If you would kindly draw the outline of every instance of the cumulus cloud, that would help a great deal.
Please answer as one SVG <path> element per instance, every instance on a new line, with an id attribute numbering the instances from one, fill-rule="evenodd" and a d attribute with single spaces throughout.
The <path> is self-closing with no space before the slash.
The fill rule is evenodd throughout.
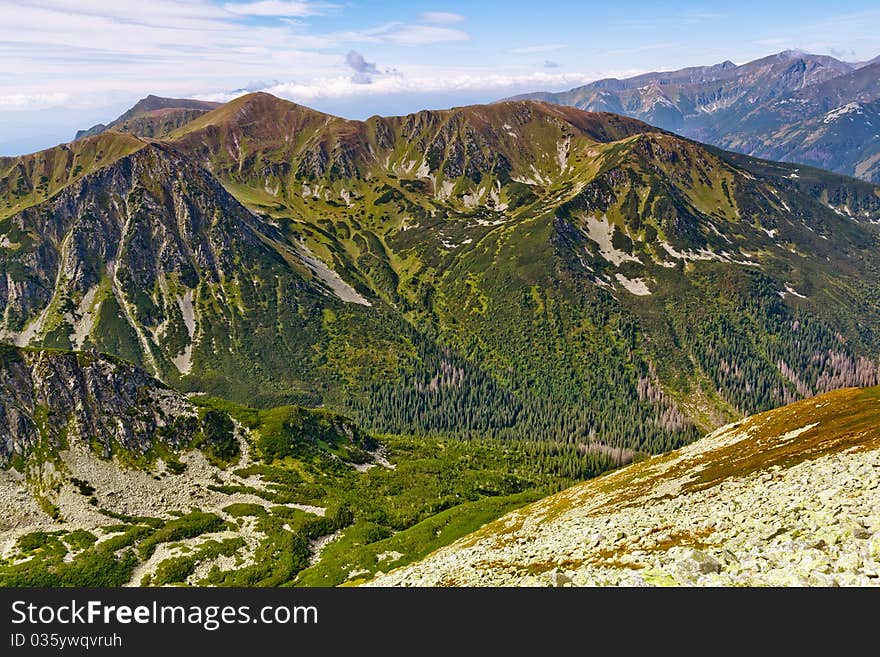
<path id="1" fill-rule="evenodd" d="M 560 64 L 554 61 L 547 59 L 549 60 L 545 60 L 543 64 L 544 68 L 556 68 L 560 67 Z"/>
<path id="2" fill-rule="evenodd" d="M 445 25 L 461 23 L 465 20 L 465 17 L 459 14 L 449 12 L 433 11 L 428 11 L 421 14 L 421 19 L 425 22 L 429 23 Z"/>
<path id="3" fill-rule="evenodd" d="M 360 73 L 379 73 L 375 63 L 367 62 L 361 54 L 351 49 L 347 54 L 345 60 L 347 66 Z"/>
<path id="4" fill-rule="evenodd" d="M 241 87 L 240 91 L 245 92 L 253 92 L 258 91 L 280 84 L 280 80 L 253 80 Z"/>
<path id="5" fill-rule="evenodd" d="M 352 77 L 352 81 L 358 84 L 370 84 L 372 81 L 371 75 L 380 73 L 375 63 L 366 61 L 363 55 L 354 50 L 350 50 L 345 57 L 345 64 L 355 72 Z"/>
<path id="6" fill-rule="evenodd" d="M 374 77 L 370 84 L 359 83 L 350 76 L 342 76 L 318 78 L 305 82 L 286 82 L 261 90 L 295 102 L 307 104 L 311 101 L 373 95 L 416 94 L 486 91 L 500 96 L 517 89 L 552 88 L 566 88 L 581 85 L 606 75 L 598 76 L 594 74 L 536 72 L 519 75 L 484 73 L 437 75 L 385 75 Z M 237 92 L 222 94 L 199 95 L 202 99 L 226 102 L 242 94 Z M 628 71 L 619 75 L 633 74 Z"/>

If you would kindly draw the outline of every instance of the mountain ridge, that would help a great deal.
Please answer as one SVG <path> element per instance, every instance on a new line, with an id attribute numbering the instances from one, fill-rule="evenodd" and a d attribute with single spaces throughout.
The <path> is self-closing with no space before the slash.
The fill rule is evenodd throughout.
<path id="1" fill-rule="evenodd" d="M 645 74 L 625 80 L 600 80 L 565 92 L 525 94 L 513 98 L 520 99 L 532 98 L 588 109 L 605 109 L 636 117 L 695 139 L 750 155 L 823 167 L 877 182 L 871 163 L 876 160 L 877 144 L 865 146 L 859 131 L 877 137 L 868 116 L 845 132 L 847 139 L 825 135 L 821 123 L 826 113 L 854 102 L 870 103 L 880 99 L 875 59 L 857 66 L 833 58 L 794 51 L 769 56 L 737 66 L 719 65 Z M 801 124 L 805 119 L 817 124 L 808 130 Z"/>
<path id="2" fill-rule="evenodd" d="M 204 114 L 159 140 L 134 140 L 135 152 L 96 169 L 47 199 L 36 195 L 14 205 L 4 220 L 4 332 L 21 344 L 97 348 L 123 355 L 183 390 L 204 392 L 258 404 L 326 403 L 379 430 L 557 436 L 578 441 L 617 441 L 610 447 L 655 451 L 681 444 L 727 419 L 850 382 L 874 380 L 879 311 L 871 295 L 880 194 L 872 185 L 812 169 L 761 161 L 703 146 L 636 120 L 533 102 L 475 106 L 356 122 L 340 119 L 263 94 L 251 94 Z M 681 312 L 704 315 L 712 334 L 697 335 Z M 276 368 L 260 356 L 268 352 L 286 355 Z M 90 140 L 133 140 L 109 131 Z M 615 395 L 591 381 L 614 379 Z M 494 404 L 475 408 L 474 389 Z M 99 246 L 81 249 L 86 235 Z"/>
<path id="3" fill-rule="evenodd" d="M 165 98 L 150 94 L 140 100 L 131 108 L 108 124 L 98 124 L 87 129 L 77 131 L 73 141 L 76 141 L 111 130 L 130 133 L 140 137 L 160 137 L 205 113 L 220 106 L 220 103 L 190 99 Z"/>

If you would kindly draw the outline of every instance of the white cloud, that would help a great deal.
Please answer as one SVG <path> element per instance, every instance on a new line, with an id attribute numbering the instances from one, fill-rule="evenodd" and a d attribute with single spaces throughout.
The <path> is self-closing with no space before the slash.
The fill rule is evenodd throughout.
<path id="1" fill-rule="evenodd" d="M 471 73 L 456 73 L 451 71 L 446 74 L 430 75 L 421 74 L 411 75 L 397 74 L 374 78 L 370 84 L 358 83 L 348 76 L 338 76 L 314 79 L 307 82 L 285 82 L 260 90 L 295 102 L 306 103 L 320 99 L 329 99 L 374 95 L 463 92 L 484 91 L 497 92 L 499 96 L 505 91 L 523 87 L 536 88 L 556 88 L 582 85 L 599 77 L 594 74 L 537 72 L 526 74 L 498 74 L 479 71 Z M 201 99 L 225 102 L 243 94 L 237 92 L 200 95 Z"/>
<path id="2" fill-rule="evenodd" d="M 367 74 L 374 74 L 379 72 L 375 63 L 366 61 L 362 54 L 361 54 L 356 51 L 352 50 L 347 53 L 345 58 L 345 62 L 348 67 L 352 68 L 355 72 Z"/>
<path id="3" fill-rule="evenodd" d="M 652 44 L 627 48 L 616 49 L 607 51 L 607 54 L 616 56 L 634 54 L 651 51 L 668 49 L 676 46 L 678 44 L 670 43 L 658 43 L 656 44 Z"/>
<path id="4" fill-rule="evenodd" d="M 375 63 L 366 61 L 362 54 L 354 50 L 350 50 L 345 57 L 345 64 L 354 71 L 352 81 L 358 84 L 370 84 L 373 80 L 372 76 L 380 73 Z"/>
<path id="5" fill-rule="evenodd" d="M 234 2 L 230 0 L 152 0 L 148 3 L 113 0 L 0 0 L 0 112 L 37 109 L 61 105 L 69 109 L 86 109 L 130 102 L 147 94 L 228 99 L 238 93 L 220 93 L 224 90 L 266 90 L 295 100 L 360 98 L 366 95 L 466 92 L 491 98 L 537 88 L 571 87 L 597 77 L 542 68 L 539 74 L 506 63 L 504 69 L 481 68 L 446 58 L 400 51 L 396 55 L 391 47 L 410 47 L 467 41 L 470 37 L 447 12 L 426 12 L 416 23 L 396 22 L 349 31 L 319 32 L 297 19 L 333 6 L 343 7 L 343 1 L 258 0 Z M 383 66 L 360 55 L 373 49 L 368 44 L 383 44 Z M 561 48 L 561 43 L 526 47 L 525 52 L 547 52 Z M 247 16 L 265 16 L 259 21 L 244 22 Z"/>
<path id="6" fill-rule="evenodd" d="M 8 19 L 23 19 L 29 16 L 42 15 L 52 20 L 64 17 L 89 17 L 105 21 L 116 21 L 130 25 L 174 27 L 185 28 L 208 25 L 213 21 L 230 17 L 223 9 L 204 0 L 194 0 L 184 3 L 167 0 L 152 0 L 148 2 L 120 2 L 116 0 L 78 0 L 74 3 L 69 0 L 4 0 L 0 5 L 5 24 Z"/>
<path id="7" fill-rule="evenodd" d="M 544 44 L 515 48 L 509 51 L 512 53 L 519 54 L 526 54 L 543 53 L 557 51 L 565 48 L 565 44 Z"/>
<path id="8" fill-rule="evenodd" d="M 287 17 L 301 17 L 319 15 L 325 13 L 329 10 L 337 9 L 339 5 L 320 2 L 310 2 L 295 0 L 260 0 L 255 2 L 235 3 L 226 3 L 223 8 L 230 13 L 246 16 Z"/>
<path id="9" fill-rule="evenodd" d="M 66 104 L 70 99 L 69 95 L 64 93 L 45 93 L 43 94 L 20 94 L 0 95 L 0 111 L 19 110 L 27 109 L 30 110 L 36 110 L 54 107 Z"/>
<path id="10" fill-rule="evenodd" d="M 344 41 L 356 41 L 382 43 L 387 43 L 404 46 L 420 46 L 448 42 L 465 41 L 469 39 L 469 35 L 461 30 L 431 25 L 410 24 L 394 22 L 365 30 L 338 34 L 337 37 Z"/>
<path id="11" fill-rule="evenodd" d="M 429 23 L 447 25 L 460 23 L 464 21 L 465 17 L 459 14 L 449 12 L 431 11 L 421 13 L 421 19 L 425 22 Z"/>
<path id="12" fill-rule="evenodd" d="M 244 29 L 239 19 L 220 8 L 198 0 L 187 3 L 152 0 L 148 3 L 110 2 L 106 0 L 82 0 L 76 3 L 42 0 L 21 4 L 8 0 L 0 0 L 0 62 L 0 95 L 15 98 L 16 107 L 29 96 L 37 107 L 46 94 L 67 93 L 75 103 L 101 102 L 91 98 L 114 91 L 143 95 L 147 93 L 187 93 L 237 87 L 245 80 L 288 77 L 292 69 L 329 73 L 340 66 L 340 55 L 321 51 L 339 45 L 334 37 L 308 34 L 287 24 L 251 25 Z"/>

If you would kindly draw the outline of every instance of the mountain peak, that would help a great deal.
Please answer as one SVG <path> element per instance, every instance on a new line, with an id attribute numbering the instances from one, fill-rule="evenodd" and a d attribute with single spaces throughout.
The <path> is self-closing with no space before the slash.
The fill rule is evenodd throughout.
<path id="1" fill-rule="evenodd" d="M 212 139 L 208 134 L 221 134 L 238 135 L 231 138 L 234 143 L 245 135 L 252 142 L 261 144 L 267 148 L 283 148 L 295 134 L 324 124 L 343 125 L 349 123 L 344 119 L 335 117 L 264 92 L 253 92 L 238 97 L 219 107 L 203 114 L 169 136 L 187 143 L 200 143 L 204 139 Z"/>
<path id="2" fill-rule="evenodd" d="M 200 100 L 162 97 L 150 94 L 140 100 L 117 120 L 124 120 L 148 112 L 161 109 L 196 109 L 209 110 L 219 107 L 221 103 Z"/>
<path id="3" fill-rule="evenodd" d="M 74 141 L 110 130 L 128 132 L 141 137 L 160 137 L 188 122 L 200 115 L 221 106 L 221 103 L 192 99 L 169 98 L 150 94 L 140 100 L 127 111 L 108 124 L 97 124 L 88 129 L 77 131 Z"/>
<path id="4" fill-rule="evenodd" d="M 262 112 L 283 112 L 298 111 L 318 115 L 331 116 L 305 106 L 286 99 L 281 98 L 267 92 L 259 91 L 245 94 L 234 99 L 222 106 L 223 109 L 236 110 L 240 110 L 245 108 L 252 109 Z"/>

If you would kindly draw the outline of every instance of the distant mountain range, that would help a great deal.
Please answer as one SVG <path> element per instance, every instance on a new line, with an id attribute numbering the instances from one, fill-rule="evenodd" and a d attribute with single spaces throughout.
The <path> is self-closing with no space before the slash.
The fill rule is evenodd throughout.
<path id="1" fill-rule="evenodd" d="M 880 58 L 857 64 L 843 62 L 831 57 L 788 51 L 737 66 L 729 61 L 717 65 L 646 74 L 624 80 L 604 79 L 560 93 L 535 93 L 518 96 L 513 100 L 532 99 L 572 106 L 589 111 L 608 111 L 633 117 L 700 141 L 761 158 L 812 165 L 875 182 L 880 182 Z"/>
<path id="2" fill-rule="evenodd" d="M 702 145 L 631 118 L 537 102 L 511 102 L 356 121 L 334 117 L 264 94 L 250 94 L 215 109 L 164 106 L 146 113 L 197 110 L 198 116 L 168 131 L 139 121 L 136 110 L 107 131 L 31 155 L 0 160 L 0 298 L 2 339 L 23 346 L 100 350 L 123 357 L 182 392 L 201 392 L 255 405 L 322 404 L 382 432 L 534 438 L 649 452 L 668 450 L 729 419 L 844 385 L 879 383 L 880 338 L 880 191 L 872 184 L 806 167 L 766 162 Z"/>
<path id="3" fill-rule="evenodd" d="M 110 130 L 135 134 L 144 137 L 160 137 L 205 113 L 220 106 L 220 103 L 188 99 L 174 99 L 149 95 L 141 100 L 110 124 L 97 124 L 88 129 L 78 131 L 75 136 L 75 141 Z"/>

